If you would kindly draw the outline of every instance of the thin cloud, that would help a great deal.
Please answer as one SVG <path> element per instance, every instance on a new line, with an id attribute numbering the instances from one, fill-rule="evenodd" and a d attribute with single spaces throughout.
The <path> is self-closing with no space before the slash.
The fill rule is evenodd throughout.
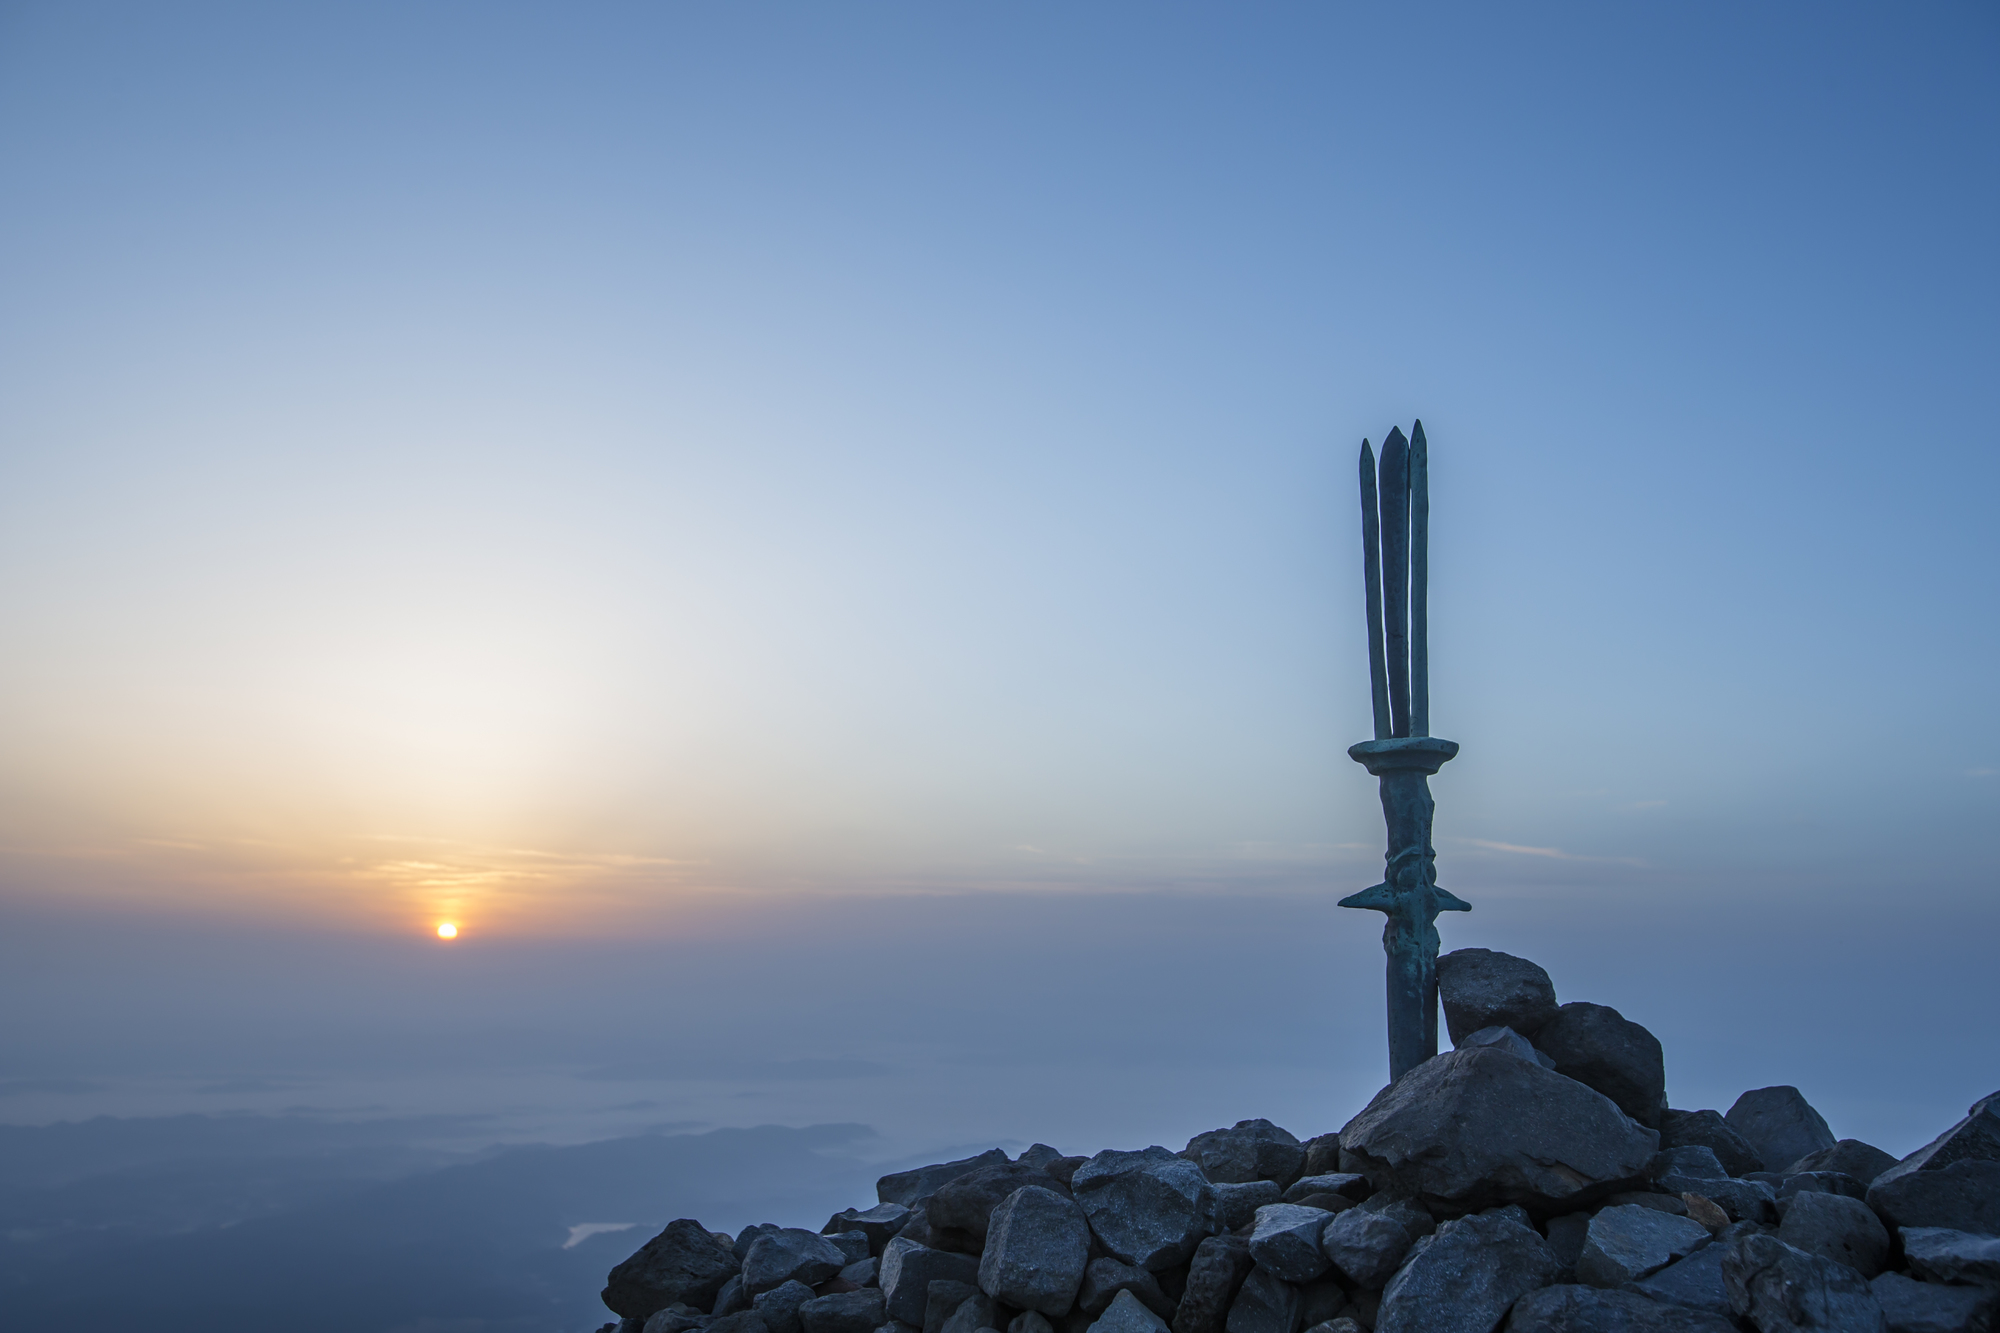
<path id="1" fill-rule="evenodd" d="M 1572 853 L 1553 847 L 1537 847 L 1476 838 L 1458 837 L 1453 840 L 1488 850 L 1511 854 L 1533 856 L 1563 861 L 1635 865 L 1644 865 L 1640 859 L 1631 857 L 1613 857 L 1591 856 Z"/>
<path id="2" fill-rule="evenodd" d="M 2000 771 L 1993 768 L 1974 768 L 1967 771 L 1967 777 L 1979 778 L 1990 777 L 2000 773 Z"/>

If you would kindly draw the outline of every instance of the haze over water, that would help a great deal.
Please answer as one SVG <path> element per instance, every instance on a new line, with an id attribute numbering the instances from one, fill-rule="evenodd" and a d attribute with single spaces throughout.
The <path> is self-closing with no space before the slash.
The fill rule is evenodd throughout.
<path id="1" fill-rule="evenodd" d="M 2000 804 L 1994 520 L 2000 24 L 1990 7 L 1255 7 L 19 5 L 0 13 L 0 958 L 0 1124 L 242 1111 L 330 1122 L 441 1115 L 409 1139 L 442 1150 L 756 1124 L 869 1126 L 841 1150 L 871 1164 L 969 1145 L 1143 1146 L 1259 1114 L 1305 1135 L 1339 1127 L 1384 1080 L 1380 918 L 1332 906 L 1381 874 L 1375 785 L 1343 750 L 1370 733 L 1354 453 L 1421 416 L 1432 447 L 1432 725 L 1465 748 L 1435 781 L 1440 881 L 1475 909 L 1441 921 L 1446 946 L 1516 951 L 1661 1036 L 1675 1106 L 1725 1108 L 1745 1087 L 1796 1083 L 1841 1133 L 1907 1153 L 1995 1086 Z"/>

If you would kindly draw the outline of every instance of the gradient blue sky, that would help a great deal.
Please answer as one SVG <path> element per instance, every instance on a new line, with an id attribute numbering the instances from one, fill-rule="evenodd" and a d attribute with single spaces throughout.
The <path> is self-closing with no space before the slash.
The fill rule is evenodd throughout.
<path id="1" fill-rule="evenodd" d="M 607 5 L 5 5 L 0 28 L 0 868 L 16 957 L 6 1039 L 21 1070 L 158 1077 L 252 1060 L 247 1010 L 293 1003 L 334 1036 L 286 1046 L 298 1074 L 380 1045 L 366 962 L 466 1024 L 434 1035 L 463 1067 L 541 1066 L 662 998 L 519 977 L 594 978 L 633 948 L 684 951 L 759 987 L 726 1005 L 731 1045 L 905 1068 L 990 1053 L 931 995 L 897 1055 L 787 1024 L 826 995 L 779 956 L 815 942 L 880 969 L 1007 939 L 958 974 L 1004 987 L 1022 959 L 1063 974 L 993 1020 L 1071 1070 L 1173 1012 L 1221 1048 L 1284 1013 L 1262 1042 L 1319 1072 L 1230 1076 L 1237 1114 L 1343 1098 L 1336 1125 L 1380 1079 L 1378 921 L 1327 904 L 1377 876 L 1382 828 L 1371 782 L 1342 752 L 1368 732 L 1353 451 L 1421 415 L 1432 438 L 1434 728 L 1465 746 L 1436 782 L 1441 880 L 1476 908 L 1445 923 L 1447 943 L 1505 946 L 1549 962 L 1566 997 L 1607 1001 L 1666 1036 L 1679 1105 L 1789 1080 L 1902 1152 L 2000 1080 L 1991 958 L 2000 944 L 2000 714 L 1995 707 L 2000 21 L 1991 5 Z M 73 988 L 131 949 L 161 1023 L 214 1038 L 174 1064 Z M 509 1044 L 505 1004 L 533 1007 L 557 1036 Z M 449 962 L 423 935 L 444 916 L 467 926 Z M 866 1120 L 804 1092 L 787 1117 Z M 1133 928 L 1155 962 L 1104 962 Z"/>

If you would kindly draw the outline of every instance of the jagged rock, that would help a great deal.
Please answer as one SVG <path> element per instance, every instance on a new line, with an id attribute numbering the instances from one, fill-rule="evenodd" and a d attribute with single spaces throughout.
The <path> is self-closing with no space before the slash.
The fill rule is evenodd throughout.
<path id="1" fill-rule="evenodd" d="M 978 1168 L 1007 1163 L 1008 1156 L 999 1149 L 992 1149 L 977 1156 L 952 1162 L 935 1164 L 883 1176 L 877 1182 L 878 1200 L 912 1207 L 918 1199 L 931 1195 L 948 1182 Z"/>
<path id="2" fill-rule="evenodd" d="M 747 1311 L 750 1306 L 750 1298 L 743 1290 L 740 1272 L 728 1279 L 717 1294 L 711 1313 L 716 1318 Z"/>
<path id="3" fill-rule="evenodd" d="M 1611 1195 L 1604 1201 L 1606 1206 L 1636 1206 L 1681 1217 L 1688 1217 L 1688 1207 L 1678 1195 L 1643 1191 L 1628 1191 Z"/>
<path id="4" fill-rule="evenodd" d="M 1046 1163 L 1044 1169 L 1051 1177 L 1066 1185 L 1072 1185 L 1075 1171 L 1088 1162 L 1088 1157 L 1071 1155 L 1055 1159 Z"/>
<path id="5" fill-rule="evenodd" d="M 746 1309 L 715 1318 L 704 1328 L 703 1333 L 768 1333 L 767 1327 L 754 1312 Z"/>
<path id="6" fill-rule="evenodd" d="M 1545 1287 L 1528 1293 L 1515 1303 L 1505 1325 L 1506 1333 L 1737 1333 L 1736 1324 L 1729 1317 L 1687 1307 L 1654 1302 L 1637 1293 L 1568 1285 Z"/>
<path id="7" fill-rule="evenodd" d="M 1266 1180 L 1243 1182 L 1227 1182 L 1211 1186 L 1215 1195 L 1219 1225 L 1225 1230 L 1234 1230 L 1251 1222 L 1257 1210 L 1265 1205 L 1280 1202 L 1283 1193 L 1275 1182 Z"/>
<path id="8" fill-rule="evenodd" d="M 1297 1203 L 1315 1194 L 1334 1194 L 1359 1202 L 1368 1198 L 1373 1191 L 1364 1174 L 1332 1172 L 1305 1176 L 1296 1181 L 1284 1192 L 1283 1203 Z"/>
<path id="9" fill-rule="evenodd" d="M 852 1288 L 863 1288 L 876 1286 L 878 1282 L 880 1258 L 873 1256 L 849 1265 L 837 1275 L 837 1279 Z"/>
<path id="10" fill-rule="evenodd" d="M 1095 1236 L 1109 1254 L 1154 1272 L 1185 1262 L 1201 1239 L 1218 1228 L 1214 1191 L 1195 1163 L 1156 1146 L 1137 1152 L 1104 1151 L 1076 1171 L 1071 1186 Z"/>
<path id="11" fill-rule="evenodd" d="M 1394 1275 L 1419 1235 L 1429 1233 L 1412 1225 L 1406 1213 L 1371 1209 L 1365 1206 L 1336 1215 L 1322 1230 L 1321 1247 L 1337 1271 L 1360 1289 L 1381 1289 Z"/>
<path id="12" fill-rule="evenodd" d="M 1729 1178 L 1729 1174 L 1711 1148 L 1704 1145 L 1683 1145 L 1670 1148 L 1664 1148 L 1649 1162 L 1648 1173 L 1654 1181 L 1661 1181 L 1670 1177 L 1701 1181 Z"/>
<path id="13" fill-rule="evenodd" d="M 1093 1333 L 1167 1333 L 1168 1326 L 1158 1315 L 1149 1310 L 1129 1290 L 1119 1292 L 1105 1311 L 1090 1327 Z"/>
<path id="14" fill-rule="evenodd" d="M 1556 1068 L 1556 1061 L 1511 1027 L 1495 1026 L 1481 1029 L 1454 1043 L 1455 1047 L 1490 1046 L 1521 1058 L 1537 1062 L 1548 1068 Z"/>
<path id="15" fill-rule="evenodd" d="M 1196 1163 L 1212 1183 L 1237 1183 L 1262 1179 L 1274 1181 L 1283 1189 L 1303 1174 L 1305 1148 L 1294 1136 L 1266 1119 L 1239 1121 L 1233 1128 L 1212 1130 L 1193 1137 L 1180 1155 Z"/>
<path id="16" fill-rule="evenodd" d="M 1035 1167 L 1014 1163 L 1004 1163 L 970 1171 L 946 1183 L 931 1196 L 925 1208 L 933 1230 L 942 1227 L 964 1232 L 982 1245 L 986 1237 L 990 1216 L 996 1206 L 1018 1189 L 1029 1186 L 1041 1187 L 1068 1198 L 1069 1188 Z"/>
<path id="17" fill-rule="evenodd" d="M 1753 1324 L 1762 1333 L 1790 1333 L 1824 1329 L 1830 1333 L 1886 1333 L 1886 1323 L 1880 1306 L 1866 1280 L 1849 1266 L 1795 1249 L 1772 1236 L 1758 1234 L 1730 1243 L 1720 1265 L 1734 1315 Z"/>
<path id="18" fill-rule="evenodd" d="M 880 1290 L 866 1289 L 819 1296 L 798 1306 L 798 1316 L 804 1333 L 870 1333 L 885 1321 L 885 1308 Z"/>
<path id="19" fill-rule="evenodd" d="M 1664 1059 L 1660 1043 L 1644 1026 L 1630 1021 L 1609 1006 L 1578 1002 L 1564 1005 L 1535 1035 L 1534 1046 L 1554 1059 L 1556 1071 L 1606 1095 L 1634 1120 L 1657 1130 L 1666 1109 Z"/>
<path id="20" fill-rule="evenodd" d="M 921 1328 L 925 1326 L 925 1308 L 928 1286 L 933 1281 L 951 1279 L 976 1288 L 978 1263 L 969 1256 L 933 1249 L 899 1235 L 888 1243 L 881 1258 L 879 1279 L 889 1318 Z"/>
<path id="21" fill-rule="evenodd" d="M 1174 1314 L 1174 1302 L 1165 1294 L 1156 1277 L 1145 1269 L 1108 1257 L 1100 1257 L 1088 1263 L 1075 1299 L 1076 1307 L 1094 1317 L 1106 1310 L 1120 1291 L 1129 1290 L 1147 1307 L 1164 1318 Z"/>
<path id="22" fill-rule="evenodd" d="M 1888 1230 L 1866 1203 L 1847 1195 L 1795 1194 L 1778 1228 L 1778 1238 L 1792 1248 L 1846 1265 L 1864 1277 L 1873 1277 L 1888 1266 Z"/>
<path id="23" fill-rule="evenodd" d="M 732 1252 L 739 1262 L 746 1258 L 750 1248 L 760 1236 L 784 1229 L 775 1223 L 761 1223 L 746 1226 L 731 1243 Z"/>
<path id="24" fill-rule="evenodd" d="M 1890 1333 L 1987 1333 L 2000 1302 L 2000 1292 L 1985 1288 L 1943 1285 L 1918 1281 L 1891 1271 L 1875 1278 L 1870 1285 L 1886 1316 Z"/>
<path id="25" fill-rule="evenodd" d="M 976 1296 L 982 1295 L 976 1286 L 951 1279 L 939 1279 L 930 1283 L 926 1289 L 923 1322 L 920 1333 L 941 1333 L 948 1320 L 962 1307 Z"/>
<path id="26" fill-rule="evenodd" d="M 1254 1266 L 1239 1287 L 1226 1319 L 1226 1333 L 1300 1333 L 1300 1293 L 1296 1287 L 1283 1281 L 1259 1266 Z"/>
<path id="27" fill-rule="evenodd" d="M 896 1236 L 927 1246 L 931 1245 L 932 1237 L 925 1206 L 929 1200 L 919 1200 L 918 1205 L 911 1209 L 909 1218 Z"/>
<path id="28" fill-rule="evenodd" d="M 1173 1333 L 1224 1333 L 1227 1314 L 1240 1286 L 1252 1267 L 1247 1238 L 1229 1235 L 1208 1237 L 1198 1245 L 1190 1263 L 1185 1289 L 1172 1318 Z"/>
<path id="29" fill-rule="evenodd" d="M 870 1240 L 866 1233 L 857 1229 L 835 1233 L 821 1232 L 831 1244 L 842 1253 L 848 1264 L 858 1262 L 868 1257 L 871 1252 Z"/>
<path id="30" fill-rule="evenodd" d="M 1330 1276 L 1303 1285 L 1300 1290 L 1300 1310 L 1299 1317 L 1302 1327 L 1309 1329 L 1329 1321 L 1343 1312 L 1348 1304 L 1346 1294 L 1338 1280 Z"/>
<path id="31" fill-rule="evenodd" d="M 1828 1171 L 1794 1173 L 1785 1177 L 1777 1192 L 1779 1211 L 1782 1219 L 1794 1197 L 1804 1193 L 1833 1194 L 1865 1201 L 1867 1187 L 1865 1183 L 1844 1173 Z"/>
<path id="32" fill-rule="evenodd" d="M 1564 1076 L 1489 1048 L 1471 1048 L 1438 1055 L 1379 1093 L 1340 1134 L 1344 1148 L 1377 1189 L 1414 1197 L 1435 1211 L 1461 1213 L 1504 1202 L 1522 1203 L 1542 1213 L 1566 1211 L 1618 1190 L 1639 1185 L 1658 1144 L 1658 1135 L 1629 1121 L 1610 1100 Z"/>
<path id="33" fill-rule="evenodd" d="M 996 1329 L 1001 1321 L 997 1303 L 984 1293 L 976 1293 L 960 1304 L 942 1324 L 939 1333 L 977 1333 L 983 1329 Z"/>
<path id="34" fill-rule="evenodd" d="M 1256 1210 L 1254 1229 L 1250 1237 L 1250 1253 L 1257 1264 L 1286 1282 L 1301 1284 L 1312 1281 L 1327 1270 L 1328 1260 L 1320 1245 L 1321 1233 L 1331 1216 L 1325 1211 L 1293 1204 L 1276 1203 Z"/>
<path id="35" fill-rule="evenodd" d="M 1688 1307 L 1727 1319 L 1733 1318 L 1733 1312 L 1722 1274 L 1722 1263 L 1731 1246 L 1713 1241 L 1692 1254 L 1627 1287 L 1657 1302 Z"/>
<path id="36" fill-rule="evenodd" d="M 1727 1219 L 1762 1221 L 1772 1214 L 1776 1193 L 1763 1182 L 1736 1180 L 1725 1175 L 1712 1150 L 1703 1145 L 1685 1145 L 1660 1152 L 1648 1168 L 1657 1188 L 1679 1196 L 1690 1194 L 1721 1209 Z"/>
<path id="37" fill-rule="evenodd" d="M 911 1217 L 910 1209 L 898 1203 L 881 1203 L 867 1210 L 847 1209 L 833 1215 L 822 1229 L 823 1234 L 838 1234 L 857 1230 L 863 1232 L 869 1240 L 871 1253 L 879 1256 L 887 1241 L 900 1232 Z"/>
<path id="38" fill-rule="evenodd" d="M 1305 1141 L 1305 1159 L 1302 1173 L 1308 1176 L 1339 1172 L 1339 1137 L 1336 1132 L 1316 1136 Z"/>
<path id="39" fill-rule="evenodd" d="M 1889 1184 L 1914 1172 L 1942 1170 L 1960 1161 L 2000 1161 L 2000 1093 L 1995 1093 L 1973 1104 L 1967 1116 L 1924 1147 L 1876 1176 L 1872 1184 Z"/>
<path id="40" fill-rule="evenodd" d="M 814 1298 L 812 1287 L 795 1279 L 790 1279 L 776 1287 L 753 1296 L 750 1308 L 772 1333 L 800 1333 L 799 1307 Z"/>
<path id="41" fill-rule="evenodd" d="M 1869 1189 L 1866 1200 L 1890 1225 L 1900 1227 L 1939 1227 L 1986 1234 L 2000 1234 L 2000 1162 L 1967 1159 L 1958 1161 L 1936 1170 L 1919 1170 L 1892 1176 L 1884 1172 Z"/>
<path id="42" fill-rule="evenodd" d="M 1806 1155 L 1790 1167 L 1793 1173 L 1818 1172 L 1840 1172 L 1855 1178 L 1865 1185 L 1883 1172 L 1897 1164 L 1897 1159 L 1887 1152 L 1855 1139 L 1840 1139 L 1834 1146 Z"/>
<path id="43" fill-rule="evenodd" d="M 1905 1261 L 1911 1272 L 1924 1279 L 1936 1282 L 2000 1287 L 2000 1238 L 1943 1228 L 1905 1227 L 1901 1231 Z"/>
<path id="44" fill-rule="evenodd" d="M 1727 1123 L 1748 1141 L 1767 1169 L 1783 1172 L 1808 1155 L 1836 1145 L 1836 1140 L 1822 1117 L 1794 1086 L 1781 1085 L 1743 1093 L 1726 1115 Z"/>
<path id="45" fill-rule="evenodd" d="M 1711 1150 L 1728 1176 L 1740 1178 L 1750 1172 L 1763 1170 L 1765 1164 L 1748 1140 L 1735 1130 L 1720 1113 L 1712 1109 L 1686 1111 L 1669 1109 L 1663 1113 L 1661 1124 L 1661 1149 L 1665 1151 L 1686 1146 L 1701 1146 Z"/>
<path id="46" fill-rule="evenodd" d="M 810 1287 L 836 1275 L 851 1260 L 825 1236 L 799 1228 L 784 1228 L 763 1233 L 754 1240 L 742 1262 L 743 1290 L 752 1298 L 796 1279 Z"/>
<path id="47" fill-rule="evenodd" d="M 1049 1145 L 1037 1142 L 1023 1152 L 1015 1159 L 1020 1163 L 1042 1170 L 1050 1162 L 1063 1159 L 1064 1155 L 1060 1150 Z"/>
<path id="48" fill-rule="evenodd" d="M 1576 1278 L 1586 1285 L 1609 1289 L 1644 1278 L 1709 1243 L 1711 1233 L 1693 1220 L 1635 1205 L 1614 1205 L 1601 1210 L 1590 1219 L 1584 1244 L 1575 1265 Z"/>
<path id="49" fill-rule="evenodd" d="M 979 1287 L 993 1298 L 1014 1307 L 1060 1318 L 1071 1309 L 1089 1259 L 1090 1232 L 1080 1207 L 1059 1188 L 1031 1185 L 1016 1189 L 991 1210 L 991 1224 L 979 1270 Z"/>
<path id="50" fill-rule="evenodd" d="M 1560 1264 L 1538 1233 L 1506 1216 L 1477 1215 L 1445 1223 L 1408 1260 L 1384 1291 L 1375 1325 L 1376 1333 L 1491 1333 L 1511 1305 L 1522 1296 L 1555 1280 Z M 1547 1073 L 1514 1058 L 1496 1054 L 1496 1058 Z"/>
<path id="51" fill-rule="evenodd" d="M 644 1320 L 667 1306 L 682 1302 L 698 1310 L 710 1309 L 724 1284 L 738 1273 L 740 1267 L 734 1254 L 694 1219 L 678 1219 L 609 1272 L 602 1298 L 606 1306 L 623 1317 Z"/>
<path id="52" fill-rule="evenodd" d="M 1530 1037 L 1558 1012 L 1553 984 L 1545 970 L 1527 960 L 1486 949 L 1463 949 L 1439 956 L 1437 967 L 1439 990 L 1450 1038 L 1456 1047 L 1464 1037 L 1491 1026 L 1504 1026 Z"/>

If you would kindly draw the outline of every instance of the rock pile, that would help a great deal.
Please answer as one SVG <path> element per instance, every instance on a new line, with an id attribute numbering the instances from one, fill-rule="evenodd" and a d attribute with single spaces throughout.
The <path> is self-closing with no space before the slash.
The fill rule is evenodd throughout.
<path id="1" fill-rule="evenodd" d="M 1603 1005 L 1558 1002 L 1546 972 L 1526 960 L 1474 948 L 1439 959 L 1440 992 L 1454 1048 L 1383 1090 L 1339 1132 L 1303 1141 L 1263 1119 L 1200 1134 L 1178 1153 L 1159 1147 L 1070 1157 L 1040 1143 L 1013 1159 L 998 1151 L 881 1178 L 876 1206 L 835 1214 L 819 1233 L 761 1223 L 732 1237 L 680 1219 L 611 1272 L 603 1300 L 622 1319 L 599 1333 L 1455 1333 L 1794 1333 L 2000 1333 L 2000 1092 L 1981 1101 L 1932 1143 L 1901 1161 L 1857 1140 L 1839 1140 L 1795 1087 L 1746 1091 L 1726 1113 L 1668 1108 L 1661 1045 L 1645 1028 Z"/>

